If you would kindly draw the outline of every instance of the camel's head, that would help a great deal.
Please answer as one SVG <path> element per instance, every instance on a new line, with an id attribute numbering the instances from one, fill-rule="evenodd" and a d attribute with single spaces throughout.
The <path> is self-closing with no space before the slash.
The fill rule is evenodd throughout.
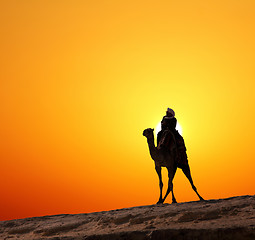
<path id="1" fill-rule="evenodd" d="M 154 138 L 154 129 L 148 128 L 143 131 L 143 136 L 145 136 L 147 138 Z"/>

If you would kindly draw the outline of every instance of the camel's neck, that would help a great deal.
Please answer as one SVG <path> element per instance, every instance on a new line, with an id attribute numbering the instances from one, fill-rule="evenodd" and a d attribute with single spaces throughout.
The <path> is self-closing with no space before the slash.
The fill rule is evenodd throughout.
<path id="1" fill-rule="evenodd" d="M 147 142 L 149 147 L 150 154 L 153 160 L 156 160 L 157 156 L 157 152 L 158 152 L 157 148 L 155 146 L 154 140 L 154 136 L 152 137 L 147 138 Z"/>
<path id="2" fill-rule="evenodd" d="M 149 137 L 147 138 L 147 142 L 149 146 L 150 147 L 155 148 L 154 137 Z"/>

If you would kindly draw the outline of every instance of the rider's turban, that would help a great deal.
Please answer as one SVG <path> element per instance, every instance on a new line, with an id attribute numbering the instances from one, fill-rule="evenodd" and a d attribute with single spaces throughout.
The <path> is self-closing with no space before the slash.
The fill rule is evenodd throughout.
<path id="1" fill-rule="evenodd" d="M 173 109 L 169 108 L 167 108 L 167 112 L 171 113 L 174 117 L 175 115 L 175 113 Z"/>

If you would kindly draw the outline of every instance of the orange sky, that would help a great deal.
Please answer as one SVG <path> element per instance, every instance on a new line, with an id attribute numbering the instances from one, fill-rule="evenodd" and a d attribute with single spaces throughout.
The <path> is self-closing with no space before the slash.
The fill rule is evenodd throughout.
<path id="1" fill-rule="evenodd" d="M 0 206 L 1 220 L 53 214 L 90 212 L 155 203 L 159 198 L 158 179 L 142 131 L 148 127 L 156 127 L 168 106 L 175 110 L 178 121 L 182 128 L 194 182 L 204 199 L 228 197 L 238 195 L 254 194 L 254 154 L 255 81 L 254 61 L 255 51 L 255 4 L 254 0 L 172 1 L 112 1 L 22 0 L 0 1 L 1 60 L 0 83 L 1 118 L 0 131 L 0 187 L 1 191 Z M 182 172 L 178 169 L 174 183 L 175 196 L 179 202 L 198 200 Z M 166 187 L 167 174 L 163 171 Z M 170 195 L 166 202 L 171 202 Z"/>

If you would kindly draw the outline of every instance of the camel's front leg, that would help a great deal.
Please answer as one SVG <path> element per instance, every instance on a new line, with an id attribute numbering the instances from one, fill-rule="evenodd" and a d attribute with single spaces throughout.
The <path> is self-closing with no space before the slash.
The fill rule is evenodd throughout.
<path id="1" fill-rule="evenodd" d="M 159 199 L 157 203 L 158 204 L 163 203 L 162 194 L 163 184 L 161 171 L 161 167 L 159 166 L 155 166 L 155 168 L 159 178 L 160 195 Z"/>
<path id="2" fill-rule="evenodd" d="M 172 169 L 168 169 L 168 179 L 169 177 L 168 182 L 168 188 L 166 193 L 163 199 L 163 203 L 164 202 L 170 192 L 172 191 L 173 191 L 173 180 L 175 173 L 174 169 L 170 168 Z M 176 202 L 173 192 L 172 193 L 173 201 L 173 203 Z"/>

